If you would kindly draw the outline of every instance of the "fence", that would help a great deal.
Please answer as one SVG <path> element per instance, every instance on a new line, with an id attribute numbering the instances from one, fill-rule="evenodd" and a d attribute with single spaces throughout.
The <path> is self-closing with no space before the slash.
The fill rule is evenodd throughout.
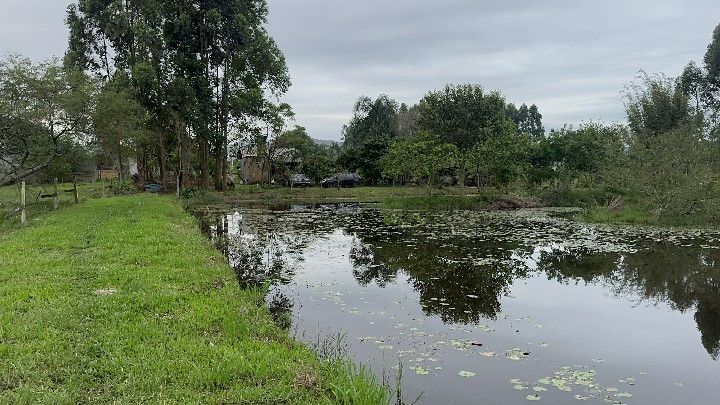
<path id="1" fill-rule="evenodd" d="M 24 180 L 14 192 L 14 187 L 5 188 L 0 195 L 0 208 L 8 208 L 3 210 L 6 217 L 11 219 L 18 216 L 21 224 L 26 224 L 29 216 L 41 212 L 59 209 L 62 200 L 76 204 L 79 203 L 79 198 L 78 185 L 76 180 L 67 188 L 62 190 L 56 178 L 52 185 L 29 187 Z M 62 198 L 64 195 L 69 197 Z"/>

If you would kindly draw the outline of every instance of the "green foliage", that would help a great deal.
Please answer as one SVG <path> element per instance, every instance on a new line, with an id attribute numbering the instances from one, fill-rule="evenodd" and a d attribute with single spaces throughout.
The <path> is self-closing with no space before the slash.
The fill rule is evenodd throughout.
<path id="1" fill-rule="evenodd" d="M 627 187 L 639 195 L 649 204 L 651 211 L 659 217 L 668 216 L 672 217 L 695 214 L 707 208 L 708 199 L 716 181 L 716 177 L 709 164 L 711 151 L 707 142 L 702 139 L 699 129 L 691 127 L 681 127 L 655 138 L 650 142 L 634 144 L 631 150 L 629 162 L 630 175 L 627 179 Z"/>
<path id="2" fill-rule="evenodd" d="M 445 142 L 455 145 L 461 155 L 467 155 L 476 145 L 491 137 L 496 133 L 503 131 L 510 119 L 506 113 L 505 101 L 502 95 L 497 92 L 486 93 L 481 86 L 470 84 L 462 85 L 448 85 L 442 90 L 428 93 L 421 101 L 419 107 L 419 123 L 422 128 L 436 134 Z"/>
<path id="3" fill-rule="evenodd" d="M 317 182 L 329 176 L 333 173 L 334 163 L 327 148 L 316 144 L 308 134 L 305 128 L 297 125 L 294 129 L 284 132 L 276 138 L 274 142 L 277 147 L 287 151 L 288 155 L 294 163 L 295 167 L 282 167 L 285 172 L 302 173 Z"/>
<path id="4" fill-rule="evenodd" d="M 0 62 L 0 185 L 7 185 L 36 174 L 54 164 L 59 164 L 60 159 L 74 150 L 76 145 L 83 142 L 85 133 L 89 120 L 93 83 L 80 72 L 66 69 L 56 59 L 37 64 L 18 56 L 10 56 Z"/>
<path id="5" fill-rule="evenodd" d="M 382 94 L 374 100 L 362 95 L 355 104 L 353 117 L 348 125 L 343 128 L 344 148 L 338 157 L 336 162 L 338 167 L 347 171 L 358 172 L 367 184 L 378 184 L 382 179 L 382 172 L 380 161 L 388 149 L 391 143 L 398 135 L 398 114 L 399 108 L 397 102 Z"/>
<path id="6" fill-rule="evenodd" d="M 465 185 L 465 173 L 470 156 L 477 145 L 490 145 L 490 140 L 499 134 L 505 134 L 508 128 L 516 126 L 508 115 L 504 98 L 499 92 L 486 93 L 480 85 L 466 84 L 464 85 L 448 85 L 442 90 L 428 93 L 421 101 L 419 107 L 419 123 L 420 127 L 438 135 L 444 142 L 454 145 L 457 149 L 457 154 L 459 173 L 459 182 L 462 189 Z"/>
<path id="7" fill-rule="evenodd" d="M 590 180 L 599 180 L 608 170 L 612 170 L 613 166 L 618 164 L 623 157 L 628 140 L 627 130 L 623 127 L 618 125 L 609 126 L 591 123 L 580 126 L 577 130 L 567 126 L 558 131 L 551 131 L 548 142 L 553 158 L 553 165 L 555 172 L 555 178 L 569 186 L 573 181 L 583 178 Z"/>
<path id="8" fill-rule="evenodd" d="M 456 146 L 441 142 L 438 136 L 426 131 L 421 131 L 409 138 L 396 141 L 390 147 L 387 154 L 381 160 L 381 165 L 383 169 L 383 173 L 386 177 L 398 179 L 415 177 L 421 179 L 427 179 L 427 187 L 432 187 L 440 170 L 455 167 Z"/>
<path id="9" fill-rule="evenodd" d="M 137 102 L 128 89 L 111 82 L 104 86 L 97 98 L 95 110 L 92 118 L 95 141 L 107 160 L 119 162 L 121 182 L 125 177 L 124 161 L 127 157 L 140 155 L 142 147 L 150 141 L 151 135 L 148 130 L 149 118 L 146 110 Z"/>
<path id="10" fill-rule="evenodd" d="M 708 75 L 708 80 L 713 86 L 716 91 L 720 86 L 720 24 L 715 29 L 713 33 L 711 42 L 704 57 L 705 68 Z"/>
<path id="11" fill-rule="evenodd" d="M 476 145 L 470 153 L 466 163 L 470 169 L 475 171 L 479 184 L 491 184 L 505 188 L 514 180 L 527 170 L 527 154 L 533 141 L 528 133 L 519 133 L 510 122 L 505 122 L 504 127 L 497 128 L 497 132 Z"/>
<path id="12" fill-rule="evenodd" d="M 670 131 L 693 120 L 693 114 L 689 104 L 689 98 L 684 94 L 682 85 L 675 80 L 662 75 L 651 76 L 643 72 L 638 82 L 632 84 L 626 89 L 627 111 L 630 128 L 642 141 Z"/>
<path id="13" fill-rule="evenodd" d="M 223 176 L 227 173 L 226 160 L 228 145 L 234 137 L 247 136 L 253 141 L 268 128 L 275 128 L 286 106 L 269 102 L 289 90 L 290 81 L 284 56 L 268 32 L 266 26 L 268 8 L 265 0 L 231 1 L 214 2 L 187 0 L 169 2 L 156 0 L 110 0 L 103 2 L 92 0 L 80 0 L 68 7 L 67 22 L 70 29 L 69 48 L 65 58 L 66 64 L 88 70 L 107 81 L 121 77 L 129 91 L 150 115 L 147 127 L 155 134 L 155 141 L 143 144 L 143 154 L 158 156 L 159 172 L 164 173 L 170 166 L 181 168 L 183 185 L 189 185 L 190 174 L 196 174 L 199 187 L 208 187 L 212 171 L 216 187 L 224 188 Z M 180 153 L 176 156 L 168 152 L 179 149 Z"/>
<path id="14" fill-rule="evenodd" d="M 360 146 L 352 148 L 345 149 L 337 159 L 337 166 L 347 171 L 354 172 L 358 172 L 366 183 L 372 185 L 378 184 L 382 179 L 381 159 L 387 153 L 392 137 L 388 135 L 371 138 L 363 142 Z"/>
<path id="15" fill-rule="evenodd" d="M 542 114 L 540 114 L 538 107 L 534 104 L 529 107 L 523 103 L 519 109 L 513 104 L 507 104 L 507 114 L 516 124 L 520 132 L 529 134 L 539 139 L 545 136 L 545 129 L 542 123 Z"/>
<path id="16" fill-rule="evenodd" d="M 367 143 L 377 143 L 378 140 L 387 138 L 391 139 L 396 137 L 398 132 L 398 105 L 396 101 L 391 99 L 386 95 L 380 95 L 375 101 L 366 96 L 361 96 L 357 101 L 354 108 L 354 114 L 349 124 L 343 128 L 344 143 L 347 148 L 358 149 Z"/>

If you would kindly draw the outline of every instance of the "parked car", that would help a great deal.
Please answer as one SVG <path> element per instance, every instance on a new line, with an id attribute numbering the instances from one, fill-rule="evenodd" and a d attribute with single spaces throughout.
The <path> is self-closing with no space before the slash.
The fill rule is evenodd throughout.
<path id="1" fill-rule="evenodd" d="M 291 187 L 295 188 L 296 187 L 311 187 L 313 184 L 312 180 L 307 177 L 306 175 L 302 174 L 296 174 L 291 176 L 290 183 Z"/>
<path id="2" fill-rule="evenodd" d="M 320 183 L 323 188 L 336 188 L 340 187 L 345 188 L 352 188 L 357 186 L 360 181 L 360 177 L 356 174 L 339 174 L 330 178 L 325 179 Z"/>

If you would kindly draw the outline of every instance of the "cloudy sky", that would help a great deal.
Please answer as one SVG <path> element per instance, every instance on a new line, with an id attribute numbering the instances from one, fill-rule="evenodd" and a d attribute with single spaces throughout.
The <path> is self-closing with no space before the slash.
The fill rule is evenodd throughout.
<path id="1" fill-rule="evenodd" d="M 623 121 L 621 89 L 642 70 L 677 75 L 688 61 L 702 59 L 713 29 L 720 21 L 720 0 L 606 0 L 601 2 L 585 0 L 504 1 L 456 0 L 270 0 L 270 29 L 288 59 L 294 86 L 285 99 L 295 108 L 297 124 L 307 127 L 313 138 L 340 139 L 342 126 L 350 117 L 354 101 L 361 95 L 375 96 L 385 93 L 401 102 L 415 103 L 429 90 L 440 88 L 447 83 L 479 83 L 489 90 L 501 90 L 512 103 L 536 103 L 544 115 L 547 128 L 590 121 Z M 64 53 L 67 34 L 62 22 L 67 0 L 0 0 L 0 53 L 20 52 L 36 60 Z"/>

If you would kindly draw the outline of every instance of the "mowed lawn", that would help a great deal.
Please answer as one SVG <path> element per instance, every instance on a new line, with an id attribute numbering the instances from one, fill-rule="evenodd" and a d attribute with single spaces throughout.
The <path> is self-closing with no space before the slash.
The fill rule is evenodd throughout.
<path id="1" fill-rule="evenodd" d="M 27 227 L 0 232 L 0 403 L 175 403 L 272 404 L 295 403 L 358 403 L 377 404 L 386 402 L 386 391 L 345 363 L 320 361 L 310 350 L 293 341 L 273 323 L 263 303 L 263 291 L 240 290 L 225 260 L 201 235 L 195 222 L 171 197 L 144 195 L 93 200 L 41 216 Z"/>

